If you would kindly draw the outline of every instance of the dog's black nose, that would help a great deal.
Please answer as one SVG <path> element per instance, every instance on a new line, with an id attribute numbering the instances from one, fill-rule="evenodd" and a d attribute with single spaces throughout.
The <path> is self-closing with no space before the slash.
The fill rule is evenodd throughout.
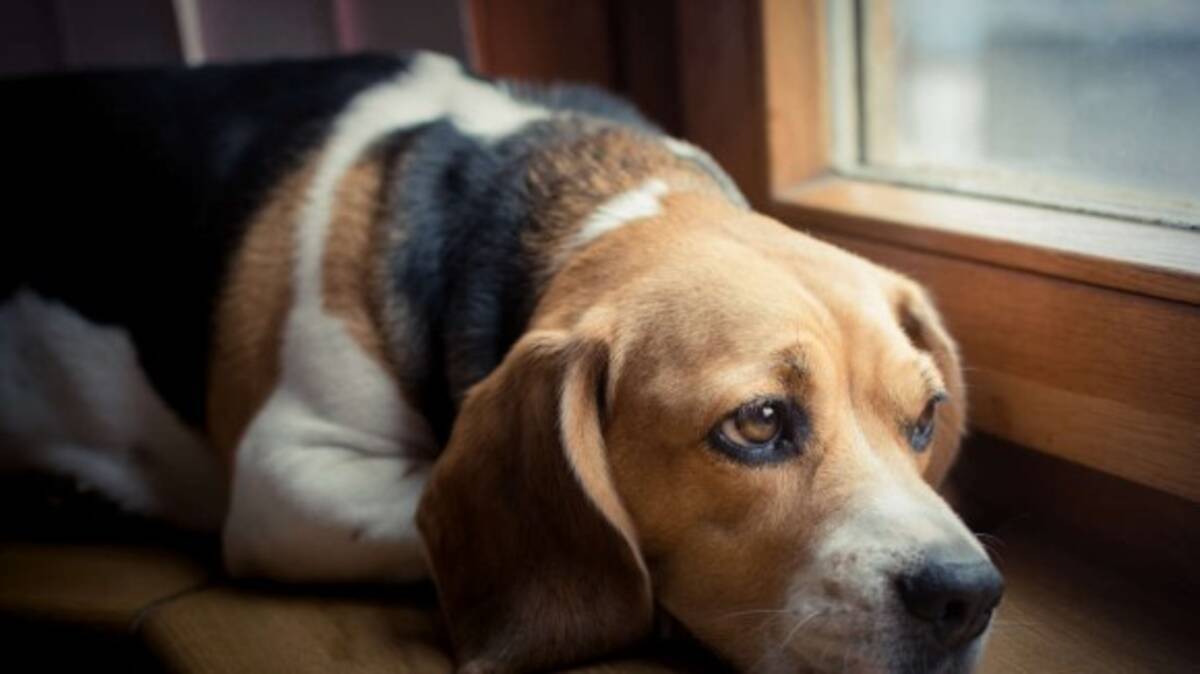
<path id="1" fill-rule="evenodd" d="M 947 549 L 940 549 L 926 555 L 924 563 L 913 571 L 898 577 L 897 584 L 900 596 L 907 610 L 931 630 L 933 638 L 946 649 L 953 649 L 979 635 L 986 627 L 1004 589 L 1003 579 L 992 563 L 971 548 L 960 552 Z"/>

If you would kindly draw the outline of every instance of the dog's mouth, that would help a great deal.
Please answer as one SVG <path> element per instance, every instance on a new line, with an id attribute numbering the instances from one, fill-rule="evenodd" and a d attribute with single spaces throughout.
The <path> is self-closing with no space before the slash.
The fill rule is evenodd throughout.
<path id="1" fill-rule="evenodd" d="M 981 546 L 941 500 L 919 491 L 911 495 L 900 493 L 868 501 L 828 534 L 792 583 L 786 607 L 800 620 L 788 631 L 774 636 L 794 657 L 794 666 L 776 668 L 772 671 L 957 673 L 973 670 L 1004 591 L 1004 580 Z"/>
<path id="2" fill-rule="evenodd" d="M 903 553 L 860 545 L 825 556 L 796 579 L 784 611 L 769 615 L 770 627 L 763 631 L 766 621 L 757 622 L 760 636 L 752 661 L 738 662 L 741 670 L 757 672 L 954 674 L 972 672 L 983 649 L 1003 591 L 1003 580 L 986 556 L 970 547 L 942 543 Z"/>

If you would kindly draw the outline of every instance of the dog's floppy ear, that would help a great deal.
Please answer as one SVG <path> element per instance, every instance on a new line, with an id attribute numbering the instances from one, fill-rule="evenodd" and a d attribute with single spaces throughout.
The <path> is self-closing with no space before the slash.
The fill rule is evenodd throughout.
<path id="1" fill-rule="evenodd" d="M 418 511 L 418 523 L 459 662 L 463 671 L 518 671 L 549 668 L 589 658 L 634 642 L 651 631 L 653 608 L 649 578 L 631 524 L 610 478 L 602 430 L 610 352 L 603 338 L 577 338 L 561 332 L 545 331 L 527 333 L 511 350 L 501 365 L 468 393 L 445 452 L 435 466 Z"/>
<path id="2" fill-rule="evenodd" d="M 938 407 L 930 461 L 925 473 L 926 480 L 935 487 L 940 486 L 956 459 L 961 441 L 966 429 L 967 399 L 957 346 L 944 327 L 938 313 L 924 291 L 914 284 L 902 290 L 898 308 L 898 319 L 904 331 L 915 347 L 930 354 L 942 376 L 949 398 Z"/>

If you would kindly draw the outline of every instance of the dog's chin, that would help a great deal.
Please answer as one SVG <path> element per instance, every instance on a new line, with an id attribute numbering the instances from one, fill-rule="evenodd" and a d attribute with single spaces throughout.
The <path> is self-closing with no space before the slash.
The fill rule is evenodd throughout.
<path id="1" fill-rule="evenodd" d="M 978 638 L 956 650 L 948 653 L 936 653 L 924 652 L 920 649 L 913 649 L 887 661 L 885 665 L 875 670 L 865 670 L 889 674 L 911 673 L 916 674 L 969 674 L 974 671 L 982 648 L 980 640 Z"/>
<path id="2" fill-rule="evenodd" d="M 872 645 L 869 639 L 833 644 L 827 643 L 815 648 L 798 645 L 790 654 L 760 662 L 756 670 L 761 672 L 799 674 L 967 674 L 975 671 L 987 639 L 990 629 L 962 646 L 949 652 L 932 648 L 921 639 L 906 637 L 882 638 Z"/>

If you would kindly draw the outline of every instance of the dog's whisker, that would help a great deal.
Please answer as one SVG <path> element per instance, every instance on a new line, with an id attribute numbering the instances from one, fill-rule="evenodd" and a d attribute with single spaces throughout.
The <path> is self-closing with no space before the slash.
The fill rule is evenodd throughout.
<path id="1" fill-rule="evenodd" d="M 747 609 L 728 613 L 718 616 L 716 620 L 722 620 L 751 615 L 791 615 L 790 611 L 786 609 Z"/>
<path id="2" fill-rule="evenodd" d="M 828 611 L 825 610 L 819 610 L 800 620 L 796 623 L 782 642 L 781 646 L 786 647 L 791 641 L 802 627 L 810 622 L 814 619 L 822 615 Z"/>
<path id="3" fill-rule="evenodd" d="M 786 618 L 794 615 L 789 609 L 748 609 L 747 610 L 735 611 L 713 618 L 713 622 L 720 623 L 739 618 L 749 618 L 755 622 L 746 636 L 757 636 L 767 632 L 776 623 Z"/>
<path id="4" fill-rule="evenodd" d="M 984 532 L 971 532 L 982 542 L 989 542 L 993 544 L 1002 546 L 1006 545 L 1005 541 L 998 536 Z"/>
<path id="5" fill-rule="evenodd" d="M 807 624 L 816 618 L 826 613 L 828 609 L 818 609 L 797 620 L 795 624 L 791 627 L 786 636 L 773 647 L 765 649 L 764 653 L 754 664 L 749 671 L 759 671 L 760 666 L 767 660 L 777 655 L 790 645 L 792 640 L 803 626 Z M 796 615 L 789 611 L 784 611 L 784 615 Z"/>
<path id="6" fill-rule="evenodd" d="M 764 632 L 770 628 L 772 624 L 793 614 L 787 609 L 750 609 L 742 611 L 736 611 L 714 618 L 714 622 L 722 623 L 740 618 L 752 619 L 755 623 L 751 630 L 751 634 L 758 634 Z"/>
<path id="7" fill-rule="evenodd" d="M 982 532 L 972 532 L 987 552 L 993 557 L 999 561 L 1003 561 L 1003 550 L 1007 544 L 1002 539 L 994 535 Z"/>
<path id="8" fill-rule="evenodd" d="M 995 627 L 1010 627 L 1014 626 L 1025 627 L 1036 627 L 1038 623 L 1027 621 L 1018 621 L 992 620 L 991 625 Z"/>

